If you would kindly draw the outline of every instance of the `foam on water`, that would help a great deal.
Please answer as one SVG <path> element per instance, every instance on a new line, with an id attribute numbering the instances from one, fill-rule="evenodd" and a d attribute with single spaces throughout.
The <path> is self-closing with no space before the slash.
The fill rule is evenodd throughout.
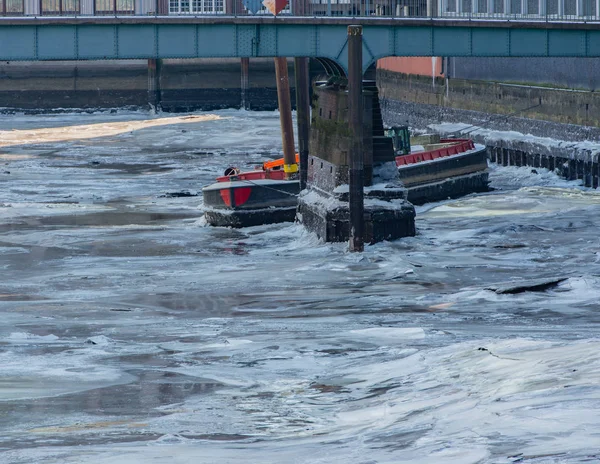
<path id="1" fill-rule="evenodd" d="M 0 116 L 4 129 L 34 130 L 69 139 L 32 144 L 26 140 L 0 150 L 11 174 L 0 174 L 7 187 L 0 208 L 1 228 L 0 337 L 0 461 L 8 463 L 145 463 L 280 462 L 433 463 L 585 462 L 594 459 L 600 416 L 600 342 L 597 337 L 600 279 L 599 194 L 542 169 L 490 167 L 493 192 L 418 207 L 417 236 L 368 246 L 363 254 L 348 253 L 347 244 L 324 244 L 297 224 L 266 225 L 239 230 L 203 226 L 201 197 L 166 198 L 164 192 L 199 191 L 228 165 L 249 166 L 281 153 L 278 114 L 223 110 L 193 120 L 155 121 L 168 116 L 137 112 L 85 116 L 100 136 L 83 141 L 61 126 L 81 123 L 82 115 Z M 567 280 L 547 290 L 501 295 L 489 289 L 497 284 L 559 277 Z"/>

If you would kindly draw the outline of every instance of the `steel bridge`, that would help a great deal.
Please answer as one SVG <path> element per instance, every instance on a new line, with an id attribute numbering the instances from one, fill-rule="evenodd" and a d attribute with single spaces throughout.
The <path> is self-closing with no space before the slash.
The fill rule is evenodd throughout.
<path id="1" fill-rule="evenodd" d="M 596 23 L 576 22 L 512 21 L 424 18 L 348 17 L 242 16 L 238 17 L 218 16 L 124 16 L 108 17 L 95 16 L 91 17 L 40 17 L 0 18 L 0 61 L 140 59 L 231 57 L 308 57 L 321 58 L 342 72 L 347 70 L 347 24 L 363 24 L 363 71 L 380 58 L 392 56 L 533 57 L 600 57 L 600 30 Z"/>

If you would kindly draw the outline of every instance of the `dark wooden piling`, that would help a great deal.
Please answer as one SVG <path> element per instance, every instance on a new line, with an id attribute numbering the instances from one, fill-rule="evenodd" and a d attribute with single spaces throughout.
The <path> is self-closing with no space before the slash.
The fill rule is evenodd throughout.
<path id="1" fill-rule="evenodd" d="M 284 170 L 288 178 L 297 175 L 298 170 L 298 166 L 295 159 L 295 151 L 293 127 L 289 81 L 287 62 L 286 57 L 274 57 L 275 64 L 277 87 L 278 100 L 284 157 Z"/>
<path id="2" fill-rule="evenodd" d="M 364 251 L 364 214 L 363 143 L 363 116 L 362 93 L 362 26 L 356 25 L 351 25 L 347 27 L 348 43 L 348 112 L 352 139 L 349 157 L 349 203 L 350 223 L 349 246 L 350 251 L 359 252 Z"/>
<path id="3" fill-rule="evenodd" d="M 156 110 L 160 110 L 161 98 L 161 84 L 160 86 L 162 59 L 148 59 L 148 102 L 152 109 Z"/>
<path id="4" fill-rule="evenodd" d="M 309 85 L 309 59 L 306 57 L 297 57 L 294 62 L 295 66 L 296 92 L 297 120 L 297 130 L 300 165 L 300 189 L 306 189 L 308 167 L 310 114 Z"/>

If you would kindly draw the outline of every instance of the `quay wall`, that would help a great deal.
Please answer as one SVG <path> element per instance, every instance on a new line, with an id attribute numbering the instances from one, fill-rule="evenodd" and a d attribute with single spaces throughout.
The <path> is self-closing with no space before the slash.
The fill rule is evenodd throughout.
<path id="1" fill-rule="evenodd" d="M 471 110 L 489 114 L 490 121 L 502 119 L 502 115 L 506 117 L 517 117 L 575 125 L 600 127 L 600 93 L 591 91 L 504 83 L 453 78 L 435 77 L 401 73 L 379 68 L 377 72 L 377 82 L 382 99 L 440 106 L 440 113 L 447 109 Z"/>
<path id="2" fill-rule="evenodd" d="M 453 78 L 527 84 L 594 91 L 600 89 L 600 60 L 594 58 L 572 57 L 452 57 L 446 59 L 445 67 L 448 74 Z"/>
<path id="3" fill-rule="evenodd" d="M 51 111 L 66 109 L 87 109 L 129 107 L 148 107 L 149 72 L 147 60 L 99 61 L 11 62 L 0 63 L 0 110 Z M 159 75 L 161 108 L 166 111 L 209 110 L 242 107 L 253 110 L 273 110 L 277 108 L 277 95 L 273 59 L 253 58 L 249 60 L 247 87 L 242 93 L 242 67 L 240 58 L 227 59 L 171 59 L 162 61 Z M 293 60 L 289 62 L 290 83 L 294 86 Z"/>

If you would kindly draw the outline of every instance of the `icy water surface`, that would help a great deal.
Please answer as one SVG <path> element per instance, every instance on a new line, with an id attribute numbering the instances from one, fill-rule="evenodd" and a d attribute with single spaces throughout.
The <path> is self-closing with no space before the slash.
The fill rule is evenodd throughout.
<path id="1" fill-rule="evenodd" d="M 364 254 L 348 254 L 346 244 L 323 244 L 295 223 L 236 230 L 204 226 L 200 190 L 232 163 L 245 168 L 281 153 L 277 113 L 219 112 L 157 117 L 144 113 L 0 117 L 0 463 L 170 463 L 531 463 L 600 462 L 600 194 L 540 169 L 490 167 L 494 192 L 419 208 L 416 237 L 367 247 Z M 546 290 L 502 295 L 492 290 L 501 284 L 542 277 L 567 279 Z"/>

